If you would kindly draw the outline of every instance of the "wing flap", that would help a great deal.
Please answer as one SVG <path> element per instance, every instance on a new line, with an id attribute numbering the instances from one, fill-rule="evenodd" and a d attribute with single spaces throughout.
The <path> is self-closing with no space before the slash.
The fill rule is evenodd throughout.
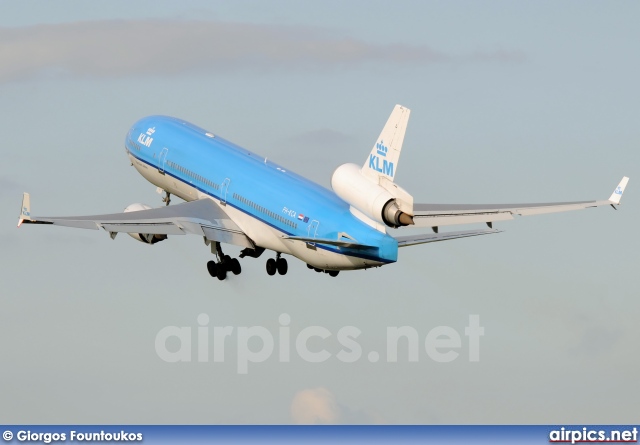
<path id="1" fill-rule="evenodd" d="M 185 235 L 184 231 L 174 223 L 170 222 L 158 222 L 156 223 L 115 223 L 99 224 L 103 229 L 111 233 L 115 232 L 130 233 L 159 234 L 172 235 Z"/>
<path id="2" fill-rule="evenodd" d="M 207 239 L 229 244 L 233 244 L 253 249 L 255 246 L 253 242 L 240 230 L 234 230 L 221 227 L 208 227 L 202 226 L 202 229 Z"/>
<path id="3" fill-rule="evenodd" d="M 413 218 L 414 224 L 412 227 L 429 227 L 450 225 L 467 224 L 488 222 L 503 221 L 513 219 L 512 213 L 506 212 L 467 213 L 444 213 L 440 214 L 436 213 L 432 214 L 419 214 L 417 211 Z"/>
<path id="4" fill-rule="evenodd" d="M 481 230 L 475 230 L 459 231 L 444 233 L 435 233 L 415 235 L 395 237 L 398 243 L 398 247 L 405 247 L 413 245 L 437 242 L 461 238 L 484 235 L 500 233 L 500 230 L 492 229 L 483 229 Z"/>

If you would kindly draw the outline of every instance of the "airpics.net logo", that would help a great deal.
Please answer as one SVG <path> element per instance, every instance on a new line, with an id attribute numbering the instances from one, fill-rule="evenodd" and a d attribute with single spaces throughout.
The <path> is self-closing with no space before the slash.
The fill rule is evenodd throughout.
<path id="1" fill-rule="evenodd" d="M 592 427 L 574 428 L 570 428 L 560 427 L 562 428 L 550 431 L 549 436 L 549 443 L 569 443 L 573 444 L 584 443 L 638 443 L 638 430 L 636 427 L 625 429 L 597 429 Z"/>
<path id="2" fill-rule="evenodd" d="M 275 333 L 263 326 L 240 327 L 226 326 L 213 326 L 208 315 L 203 313 L 197 316 L 197 327 L 167 326 L 159 330 L 155 338 L 155 351 L 160 359 L 169 363 L 196 361 L 200 363 L 222 363 L 234 355 L 238 374 L 247 374 L 250 366 L 265 362 L 275 355 L 280 363 L 290 363 L 293 354 L 307 363 L 322 363 L 332 359 L 345 363 L 354 363 L 365 359 L 374 364 L 384 358 L 375 348 L 366 353 L 358 340 L 364 332 L 354 326 L 343 326 L 334 333 L 324 326 L 310 326 L 299 329 L 291 329 L 291 317 L 285 312 L 278 317 L 278 326 Z M 480 361 L 480 338 L 486 333 L 478 315 L 468 315 L 468 325 L 460 331 L 450 326 L 436 326 L 421 336 L 416 328 L 409 326 L 386 327 L 386 343 L 383 347 L 386 353 L 384 359 L 387 363 L 395 363 L 399 361 L 417 362 L 425 357 L 434 362 L 446 363 L 458 360 L 461 355 L 460 349 L 465 345 L 468 350 L 468 362 Z"/>

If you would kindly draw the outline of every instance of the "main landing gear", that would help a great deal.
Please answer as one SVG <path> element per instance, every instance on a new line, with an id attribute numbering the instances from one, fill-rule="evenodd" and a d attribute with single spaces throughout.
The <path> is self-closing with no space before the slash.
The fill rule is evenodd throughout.
<path id="1" fill-rule="evenodd" d="M 307 264 L 307 268 L 314 270 L 319 273 L 322 272 L 329 274 L 329 276 L 333 277 L 337 277 L 339 273 L 339 271 L 337 270 L 323 270 L 310 265 L 311 264 Z"/>
<path id="2" fill-rule="evenodd" d="M 218 262 L 212 261 L 207 261 L 207 268 L 209 273 L 212 277 L 216 277 L 221 281 L 226 279 L 228 272 L 232 272 L 235 276 L 241 273 L 241 266 L 237 258 L 231 258 L 230 256 L 223 253 L 219 242 L 214 242 L 211 247 L 212 252 L 213 254 L 215 243 L 215 254 L 219 261 Z"/>
<path id="3" fill-rule="evenodd" d="M 280 253 L 277 253 L 276 259 L 271 258 L 267 260 L 266 265 L 266 269 L 267 273 L 271 276 L 275 275 L 276 271 L 281 275 L 285 275 L 288 270 L 288 264 L 285 258 L 281 258 Z"/>

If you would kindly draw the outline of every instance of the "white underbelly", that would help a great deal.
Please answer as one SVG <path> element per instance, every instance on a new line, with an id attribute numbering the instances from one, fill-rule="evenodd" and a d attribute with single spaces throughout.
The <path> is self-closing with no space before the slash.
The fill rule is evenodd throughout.
<path id="1" fill-rule="evenodd" d="M 382 262 L 351 256 L 310 245 L 302 241 L 284 239 L 285 233 L 230 205 L 227 205 L 219 200 L 201 192 L 191 185 L 183 182 L 171 176 L 159 172 L 156 168 L 142 162 L 129 154 L 131 162 L 139 173 L 151 183 L 186 201 L 205 198 L 212 199 L 240 228 L 256 245 L 274 251 L 291 255 L 312 266 L 320 269 L 345 270 L 361 269 L 385 265 Z"/>

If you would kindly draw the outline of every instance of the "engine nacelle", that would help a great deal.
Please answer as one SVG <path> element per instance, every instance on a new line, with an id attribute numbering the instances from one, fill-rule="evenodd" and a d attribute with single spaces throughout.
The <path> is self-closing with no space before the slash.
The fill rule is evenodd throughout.
<path id="1" fill-rule="evenodd" d="M 333 190 L 338 196 L 371 219 L 391 227 L 405 226 L 414 224 L 412 216 L 402 211 L 399 206 L 395 197 L 388 190 L 365 177 L 361 173 L 360 167 L 354 164 L 349 163 L 339 166 L 334 172 L 331 181 Z"/>
<path id="2" fill-rule="evenodd" d="M 163 234 L 149 234 L 131 233 L 127 234 L 138 241 L 148 244 L 154 244 L 161 241 L 167 239 L 167 235 Z M 125 213 L 138 211 L 151 209 L 151 207 L 144 204 L 139 203 L 135 203 L 126 207 L 124 210 Z"/>

